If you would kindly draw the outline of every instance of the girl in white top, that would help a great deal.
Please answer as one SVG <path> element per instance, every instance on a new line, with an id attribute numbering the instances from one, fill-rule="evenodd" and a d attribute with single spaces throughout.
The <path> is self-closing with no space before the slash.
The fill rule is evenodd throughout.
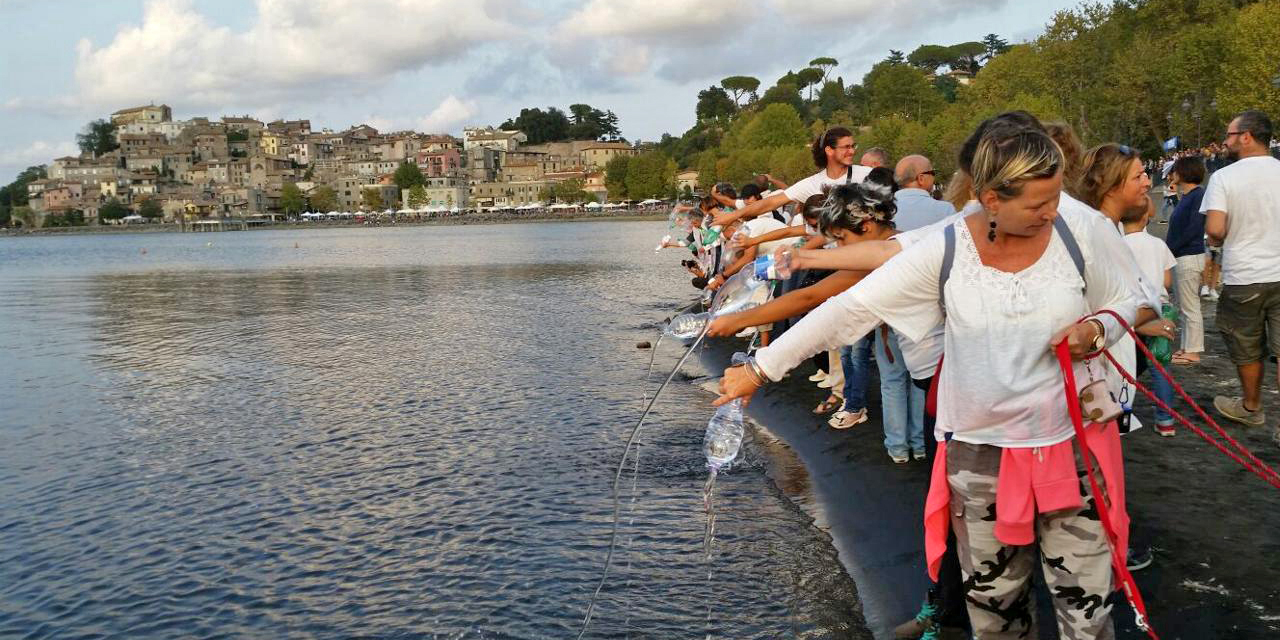
<path id="1" fill-rule="evenodd" d="M 943 293 L 940 276 L 946 245 L 944 234 L 932 234 L 909 247 L 847 291 L 823 304 L 747 365 L 726 369 L 718 404 L 751 396 L 765 379 L 777 380 L 808 356 L 820 350 L 859 339 L 883 320 L 911 340 L 921 340 L 945 318 L 945 359 L 939 386 L 938 429 L 955 441 L 998 453 L 999 449 L 1045 447 L 1070 440 L 1074 434 L 1063 395 L 1062 375 L 1051 348 L 1065 340 L 1075 359 L 1115 341 L 1124 332 L 1109 315 L 1084 316 L 1107 308 L 1132 323 L 1138 306 L 1138 285 L 1132 273 L 1107 266 L 1118 259 L 1130 260 L 1126 246 L 1105 217 L 1070 214 L 1061 215 L 1085 260 L 1083 280 L 1055 223 L 1062 184 L 1062 157 L 1057 145 L 1040 130 L 988 131 L 980 144 L 972 167 L 975 190 L 984 210 L 954 223 L 955 259 Z M 1069 541 L 1079 558 L 1093 557 L 1076 567 L 1085 596 L 1104 602 L 1112 590 L 1106 538 L 1096 521 L 1070 514 L 1076 527 L 1094 527 L 1093 535 Z M 1082 637 L 1112 637 L 1108 605 L 1087 612 L 1055 598 L 1059 623 Z M 998 637 L 1002 619 L 985 606 L 975 606 L 972 592 L 968 608 L 977 638 Z M 997 549 L 960 540 L 960 556 L 970 575 L 985 563 L 1001 564 Z M 995 493 L 966 495 L 965 469 L 948 468 L 953 500 L 995 501 Z M 986 509 L 969 509 L 968 501 L 961 517 L 965 526 L 978 527 Z M 1090 375 L 1078 361 L 1074 371 L 1081 387 L 1089 382 Z M 1060 550 L 1061 538 L 1041 542 L 1046 553 Z M 1024 575 L 1008 588 L 1010 594 L 1026 588 Z"/>

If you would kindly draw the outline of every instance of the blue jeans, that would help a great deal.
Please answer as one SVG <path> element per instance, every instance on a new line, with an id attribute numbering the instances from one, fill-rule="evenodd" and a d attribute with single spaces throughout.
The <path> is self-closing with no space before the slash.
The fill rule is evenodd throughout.
<path id="1" fill-rule="evenodd" d="M 871 350 L 872 342 L 869 337 L 864 337 L 851 346 L 841 347 L 840 352 L 840 358 L 844 376 L 844 411 L 855 412 L 866 408 L 866 393 L 869 379 L 871 364 Z"/>
<path id="2" fill-rule="evenodd" d="M 1137 373 L 1134 378 L 1139 378 L 1144 371 L 1150 370 L 1152 380 L 1150 386 L 1151 391 L 1166 405 L 1172 407 L 1174 394 L 1172 384 L 1169 380 L 1153 367 L 1149 363 L 1144 354 L 1139 350 L 1137 354 Z M 1158 406 L 1153 406 L 1156 424 L 1163 425 L 1173 424 L 1173 417 Z M 1140 396 L 1142 392 L 1137 392 Z"/>
<path id="3" fill-rule="evenodd" d="M 879 368 L 883 416 L 882 420 L 885 437 L 885 447 L 891 455 L 908 455 L 911 450 L 925 452 L 924 427 L 924 406 L 927 393 L 913 384 L 900 349 L 896 334 L 891 330 L 886 331 L 889 340 L 885 341 L 881 328 L 874 331 L 875 337 L 874 354 Z M 886 344 L 892 356 L 892 362 L 886 352 Z"/>

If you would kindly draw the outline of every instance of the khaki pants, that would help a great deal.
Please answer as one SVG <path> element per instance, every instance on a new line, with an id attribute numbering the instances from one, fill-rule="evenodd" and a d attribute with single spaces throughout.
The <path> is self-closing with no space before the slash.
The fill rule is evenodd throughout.
<path id="1" fill-rule="evenodd" d="M 1190 353 L 1202 353 L 1204 349 L 1204 324 L 1199 293 L 1206 261 L 1205 254 L 1177 257 L 1174 271 L 1174 298 L 1180 312 L 1181 332 L 1181 350 Z"/>
<path id="2" fill-rule="evenodd" d="M 967 606 L 975 637 L 979 640 L 1023 640 L 1037 638 L 1035 608 L 1031 601 L 1030 579 L 1036 559 L 1036 546 L 1011 546 L 1002 544 L 994 535 L 996 490 L 1002 448 L 951 441 L 946 447 L 948 480 L 951 491 L 951 517 L 964 584 Z M 1110 550 L 1082 471 L 1080 485 L 1085 501 L 1084 509 L 1068 509 L 1037 515 L 1035 524 L 1041 570 L 1052 597 L 1061 640 L 1113 640 L 1115 635 L 1108 598 L 1114 592 Z"/>

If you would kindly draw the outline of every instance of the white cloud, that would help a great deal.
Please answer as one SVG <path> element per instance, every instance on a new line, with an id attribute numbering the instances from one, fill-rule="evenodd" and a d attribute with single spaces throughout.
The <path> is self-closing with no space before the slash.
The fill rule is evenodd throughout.
<path id="1" fill-rule="evenodd" d="M 438 133 L 452 131 L 474 117 L 478 112 L 478 107 L 474 101 L 464 101 L 451 94 L 444 99 L 432 112 L 417 122 L 416 130 L 429 133 Z"/>
<path id="2" fill-rule="evenodd" d="M 580 37 L 619 36 L 668 38 L 701 33 L 708 36 L 725 34 L 707 30 L 717 26 L 732 28 L 737 22 L 734 16 L 749 15 L 754 1 L 728 0 L 589 0 L 585 6 L 572 14 L 561 23 L 558 31 Z"/>
<path id="3" fill-rule="evenodd" d="M 0 166 L 18 166 L 23 167 L 47 163 L 53 159 L 69 155 L 78 155 L 79 150 L 76 144 L 72 142 L 50 142 L 42 140 L 38 140 L 30 143 L 23 148 L 0 151 Z"/>
<path id="4" fill-rule="evenodd" d="M 307 95 L 359 92 L 383 84 L 393 73 L 446 62 L 463 55 L 477 43 L 513 35 L 517 28 L 490 14 L 484 3 L 443 0 L 256 0 L 257 18 L 244 33 L 216 25 L 194 9 L 189 0 L 149 0 L 141 24 L 122 28 L 110 43 L 98 48 L 85 38 L 77 44 L 76 78 L 82 100 L 95 104 L 115 107 L 153 101 L 179 102 L 188 107 L 235 105 L 254 106 Z M 493 3 L 495 15 L 502 8 Z"/>

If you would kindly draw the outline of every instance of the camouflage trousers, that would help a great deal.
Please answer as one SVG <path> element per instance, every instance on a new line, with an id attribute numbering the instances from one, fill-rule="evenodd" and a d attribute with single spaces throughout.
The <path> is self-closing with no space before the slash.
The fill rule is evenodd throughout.
<path id="1" fill-rule="evenodd" d="M 975 638 L 982 640 L 1037 639 L 1035 611 L 1031 598 L 1031 578 L 1039 549 L 1039 562 L 1052 599 L 1060 637 L 1064 640 L 1114 640 L 1115 634 L 1111 618 L 1113 579 L 1109 548 L 1082 470 L 1080 486 L 1085 507 L 1037 514 L 1035 525 L 1037 545 L 1007 546 L 994 537 L 996 491 L 1002 448 L 951 441 L 947 446 L 947 468 L 951 497 L 951 522 L 956 538 L 967 606 Z"/>

